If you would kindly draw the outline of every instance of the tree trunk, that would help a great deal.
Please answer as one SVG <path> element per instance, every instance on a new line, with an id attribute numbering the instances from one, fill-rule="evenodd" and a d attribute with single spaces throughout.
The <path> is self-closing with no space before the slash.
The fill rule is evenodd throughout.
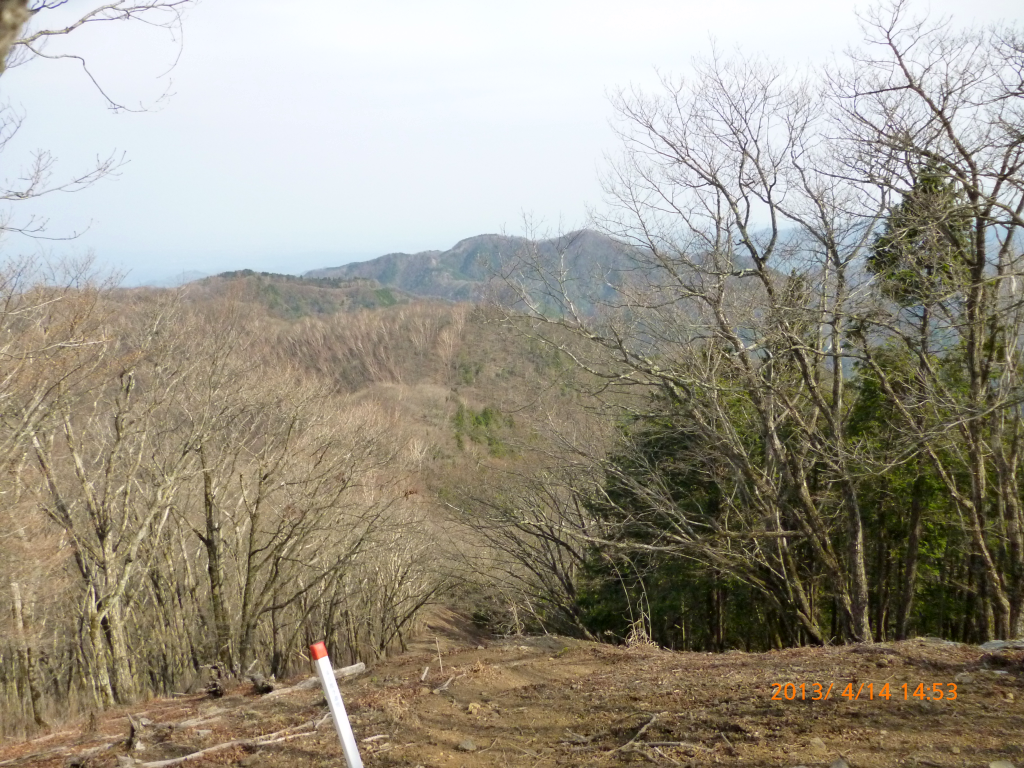
<path id="1" fill-rule="evenodd" d="M 28 635 L 29 628 L 25 617 L 20 586 L 17 582 L 12 582 L 11 587 L 13 598 L 13 608 L 15 627 L 18 637 L 18 653 L 20 665 L 24 671 L 25 680 L 29 695 L 29 699 L 33 720 L 38 727 L 45 728 L 50 726 L 42 715 L 42 691 L 39 686 L 34 655 Z"/>
<path id="2" fill-rule="evenodd" d="M 97 692 L 100 705 L 105 708 L 113 705 L 116 701 L 110 678 L 106 645 L 101 618 L 96 609 L 94 590 L 90 590 L 90 594 L 86 597 L 87 605 L 87 619 L 91 652 L 90 676 Z"/>
<path id="3" fill-rule="evenodd" d="M 127 636 L 122 604 L 119 598 L 109 604 L 105 619 L 106 627 L 110 648 L 110 657 L 113 687 L 118 703 L 133 703 L 136 695 L 134 679 L 132 674 L 128 649 Z"/>
<path id="4" fill-rule="evenodd" d="M 848 564 L 850 581 L 850 616 L 851 620 L 850 631 L 852 639 L 858 642 L 871 642 L 872 638 L 870 619 L 869 591 L 865 565 L 865 558 L 863 534 L 863 523 L 855 491 L 848 477 L 844 482 L 844 492 L 847 511 L 849 543 L 848 556 L 849 560 Z"/>
<path id="5" fill-rule="evenodd" d="M 206 522 L 206 536 L 201 538 L 207 553 L 207 568 L 209 577 L 216 649 L 216 658 L 223 666 L 237 674 L 238 670 L 232 653 L 231 628 L 224 598 L 224 585 L 223 546 L 220 509 L 217 505 L 213 488 L 212 473 L 207 464 L 205 451 L 201 446 L 200 455 L 203 469 L 204 503 Z"/>
<path id="6" fill-rule="evenodd" d="M 901 593 L 896 625 L 896 640 L 907 640 L 910 619 L 916 587 L 916 581 L 922 526 L 922 515 L 925 504 L 924 493 L 926 486 L 926 477 L 920 473 L 915 478 L 912 493 L 910 515 L 910 525 L 905 566 L 902 576 Z"/>
<path id="7" fill-rule="evenodd" d="M 280 610 L 275 609 L 271 611 L 272 635 L 272 653 L 271 658 L 270 673 L 276 677 L 284 676 L 285 648 L 282 636 L 281 617 Z"/>

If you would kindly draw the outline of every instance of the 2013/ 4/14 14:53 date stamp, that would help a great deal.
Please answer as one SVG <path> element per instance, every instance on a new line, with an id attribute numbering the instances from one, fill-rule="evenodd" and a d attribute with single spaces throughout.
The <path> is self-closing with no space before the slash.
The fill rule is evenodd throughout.
<path id="1" fill-rule="evenodd" d="M 873 701 L 879 699 L 886 701 L 899 700 L 955 701 L 957 697 L 957 685 L 953 683 L 905 683 L 900 685 L 878 684 L 867 682 L 858 684 L 850 683 L 840 690 L 841 683 L 788 683 L 772 683 L 772 700 L 781 701 L 821 701 L 828 700 L 832 697 L 844 698 L 850 701 L 863 700 Z"/>

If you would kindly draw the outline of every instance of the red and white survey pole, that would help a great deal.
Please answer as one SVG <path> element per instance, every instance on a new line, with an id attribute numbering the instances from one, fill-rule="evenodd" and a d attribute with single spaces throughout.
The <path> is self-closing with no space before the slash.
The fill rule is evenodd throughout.
<path id="1" fill-rule="evenodd" d="M 326 697 L 342 747 L 348 768 L 363 768 L 363 764 L 359 753 L 351 726 L 324 643 L 318 642 L 310 646 L 311 655 L 316 665 L 318 675 Z"/>

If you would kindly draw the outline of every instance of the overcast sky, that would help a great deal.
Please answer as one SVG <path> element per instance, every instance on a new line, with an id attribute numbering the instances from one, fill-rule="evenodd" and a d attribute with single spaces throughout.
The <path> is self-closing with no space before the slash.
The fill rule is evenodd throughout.
<path id="1" fill-rule="evenodd" d="M 99 155 L 124 152 L 128 162 L 117 176 L 78 194 L 44 197 L 30 210 L 50 218 L 50 236 L 88 229 L 77 240 L 44 244 L 53 255 L 95 253 L 100 263 L 130 270 L 129 283 L 186 272 L 248 268 L 295 273 L 392 252 L 448 248 L 463 237 L 491 232 L 521 233 L 524 211 L 554 230 L 584 224 L 586 205 L 601 205 L 599 178 L 605 154 L 616 152 L 608 93 L 629 83 L 656 86 L 656 71 L 683 73 L 693 57 L 716 45 L 802 62 L 819 62 L 857 40 L 856 2 L 811 0 L 541 0 L 381 0 L 357 4 L 341 0 L 202 0 L 186 17 L 180 59 L 171 74 L 173 96 L 144 114 L 112 114 L 73 61 L 34 61 L 0 77 L 0 96 L 26 116 L 22 130 L 2 155 L 4 177 L 15 177 L 31 151 L 44 148 L 59 157 L 55 178 L 86 168 Z M 174 60 L 179 48 L 164 32 L 114 22 L 67 40 L 71 49 L 86 56 L 104 88 L 120 102 L 153 104 L 166 87 L 158 77 Z M 917 9 L 953 14 L 959 24 L 1022 19 L 1020 0 L 935 0 Z M 37 244 L 9 236 L 5 254 L 37 250 Z M 70 0 L 70 11 L 86 10 L 99 0 Z M 30 207 L 20 203 L 12 212 L 23 217 Z"/>

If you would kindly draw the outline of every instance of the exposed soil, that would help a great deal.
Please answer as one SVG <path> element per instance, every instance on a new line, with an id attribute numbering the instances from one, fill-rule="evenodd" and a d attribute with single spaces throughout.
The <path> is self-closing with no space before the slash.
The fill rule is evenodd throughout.
<path id="1" fill-rule="evenodd" d="M 985 766 L 1000 759 L 1024 767 L 1024 650 L 988 654 L 978 648 L 929 639 L 882 645 L 786 650 L 762 654 L 731 652 L 716 655 L 606 646 L 551 636 L 483 640 L 455 617 L 430 622 L 430 633 L 404 654 L 340 684 L 366 766 L 605 766 L 652 763 L 664 765 L 827 766 L 841 756 L 852 766 Z M 155 721 L 142 732 L 143 749 L 131 753 L 141 763 L 175 758 L 236 739 L 250 740 L 183 763 L 187 766 L 345 766 L 331 722 L 313 726 L 328 711 L 319 689 L 290 692 L 270 699 L 252 694 L 250 685 L 239 684 L 217 701 L 195 694 L 106 713 L 92 724 L 80 722 L 41 740 L 0 745 L 0 765 L 112 767 L 125 764 L 128 712 Z M 930 701 L 913 696 L 920 683 L 934 700 Z M 848 684 L 860 701 L 842 696 Z M 273 733 L 273 743 L 250 743 Z M 775 694 L 774 684 L 796 684 Z M 886 683 L 890 699 L 878 697 Z M 439 669 L 436 636 L 444 669 Z"/>

